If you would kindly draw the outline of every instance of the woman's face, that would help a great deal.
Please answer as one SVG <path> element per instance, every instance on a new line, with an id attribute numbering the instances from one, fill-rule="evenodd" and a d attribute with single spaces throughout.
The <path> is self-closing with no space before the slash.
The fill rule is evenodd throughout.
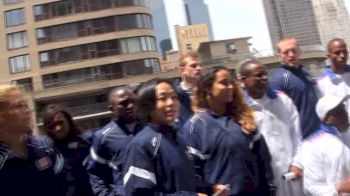
<path id="1" fill-rule="evenodd" d="M 48 130 L 49 134 L 54 138 L 52 139 L 59 139 L 57 140 L 64 139 L 68 136 L 68 135 L 70 127 L 69 128 L 69 123 L 65 116 L 64 117 L 63 113 L 59 112 L 60 113 L 55 114 L 53 118 L 52 122 L 53 123 L 48 126 Z"/>
<path id="2" fill-rule="evenodd" d="M 156 93 L 156 102 L 155 111 L 153 111 L 151 115 L 151 119 L 152 123 L 158 124 L 161 125 L 172 125 L 175 121 L 177 117 L 179 109 L 179 104 L 176 93 L 172 86 L 165 82 L 161 82 L 163 83 L 158 84 L 155 89 Z"/>
<path id="3" fill-rule="evenodd" d="M 215 78 L 210 92 L 210 98 L 212 99 L 211 101 L 216 103 L 219 104 L 226 104 L 233 101 L 233 91 L 234 87 L 233 84 L 233 80 L 229 71 L 225 70 L 220 70 L 215 74 Z"/>

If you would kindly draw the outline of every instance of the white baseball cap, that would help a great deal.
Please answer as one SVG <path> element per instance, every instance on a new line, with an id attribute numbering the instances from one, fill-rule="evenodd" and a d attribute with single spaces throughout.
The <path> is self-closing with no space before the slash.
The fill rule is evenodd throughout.
<path id="1" fill-rule="evenodd" d="M 350 96 L 348 95 L 341 97 L 331 95 L 327 95 L 319 99 L 316 105 L 316 112 L 319 118 L 323 121 L 329 111 L 335 108 L 342 103 L 348 99 L 349 99 Z"/>

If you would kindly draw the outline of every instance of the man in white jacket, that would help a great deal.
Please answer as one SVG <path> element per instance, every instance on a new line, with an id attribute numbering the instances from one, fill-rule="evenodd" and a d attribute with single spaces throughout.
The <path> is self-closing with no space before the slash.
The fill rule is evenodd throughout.
<path id="1" fill-rule="evenodd" d="M 347 64 L 348 58 L 348 51 L 347 46 L 344 40 L 339 38 L 336 38 L 329 41 L 327 48 L 327 56 L 330 62 L 330 65 L 327 65 L 317 80 L 318 93 L 320 97 L 327 95 L 332 95 L 336 96 L 343 97 L 348 94 L 350 94 L 350 65 Z M 350 99 L 344 103 L 346 107 L 348 114 L 350 114 Z"/>
<path id="2" fill-rule="evenodd" d="M 348 146 L 349 140 L 344 140 L 348 134 L 349 122 L 348 115 L 343 102 L 348 101 L 349 95 L 342 97 L 327 95 L 319 100 L 316 106 L 316 112 L 318 116 L 322 121 L 320 129 L 315 132 L 304 140 L 300 149 L 300 153 L 298 156 L 302 162 L 304 174 L 304 190 L 307 195 L 320 196 L 350 195 L 350 150 Z"/>
<path id="3" fill-rule="evenodd" d="M 241 63 L 240 74 L 241 79 L 245 86 L 245 97 L 248 104 L 254 111 L 259 130 L 263 135 L 269 148 L 272 159 L 272 166 L 274 174 L 274 182 L 277 187 L 277 196 L 302 196 L 303 194 L 301 180 L 286 181 L 282 179 L 282 176 L 290 171 L 296 173 L 298 178 L 300 178 L 301 174 L 297 168 L 301 167 L 298 163 L 293 161 L 295 155 L 301 143 L 301 137 L 300 124 L 298 112 L 292 100 L 285 94 L 281 92 L 277 92 L 268 87 L 268 74 L 266 68 L 259 61 L 253 60 L 247 60 Z"/>

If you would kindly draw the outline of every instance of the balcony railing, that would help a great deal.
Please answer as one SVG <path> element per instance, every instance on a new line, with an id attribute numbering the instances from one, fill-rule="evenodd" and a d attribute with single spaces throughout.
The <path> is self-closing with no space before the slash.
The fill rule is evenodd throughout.
<path id="1" fill-rule="evenodd" d="M 108 112 L 108 102 L 101 102 L 97 103 L 85 105 L 73 107 L 69 107 L 65 108 L 72 116 L 73 117 L 85 116 L 87 115 L 96 114 L 104 112 Z M 43 121 L 41 114 L 40 114 L 37 119 L 38 124 L 39 123 L 42 123 Z"/>

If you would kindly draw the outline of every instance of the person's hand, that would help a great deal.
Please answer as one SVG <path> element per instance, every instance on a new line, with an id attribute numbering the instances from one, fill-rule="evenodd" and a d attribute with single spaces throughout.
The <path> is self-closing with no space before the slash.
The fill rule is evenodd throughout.
<path id="1" fill-rule="evenodd" d="M 342 180 L 337 183 L 336 184 L 335 186 L 337 191 L 339 192 L 337 193 L 350 193 L 350 179 L 349 177 L 347 178 Z"/>
<path id="2" fill-rule="evenodd" d="M 230 188 L 225 185 L 221 184 L 217 184 L 213 186 L 213 192 L 214 192 L 213 196 L 228 196 L 229 194 Z"/>
<path id="3" fill-rule="evenodd" d="M 295 180 L 301 179 L 302 175 L 302 169 L 296 166 L 291 165 L 289 171 L 289 172 L 293 172 L 295 175 L 294 181 Z"/>
<path id="4" fill-rule="evenodd" d="M 197 193 L 197 196 L 209 196 L 207 194 L 201 193 Z"/>

